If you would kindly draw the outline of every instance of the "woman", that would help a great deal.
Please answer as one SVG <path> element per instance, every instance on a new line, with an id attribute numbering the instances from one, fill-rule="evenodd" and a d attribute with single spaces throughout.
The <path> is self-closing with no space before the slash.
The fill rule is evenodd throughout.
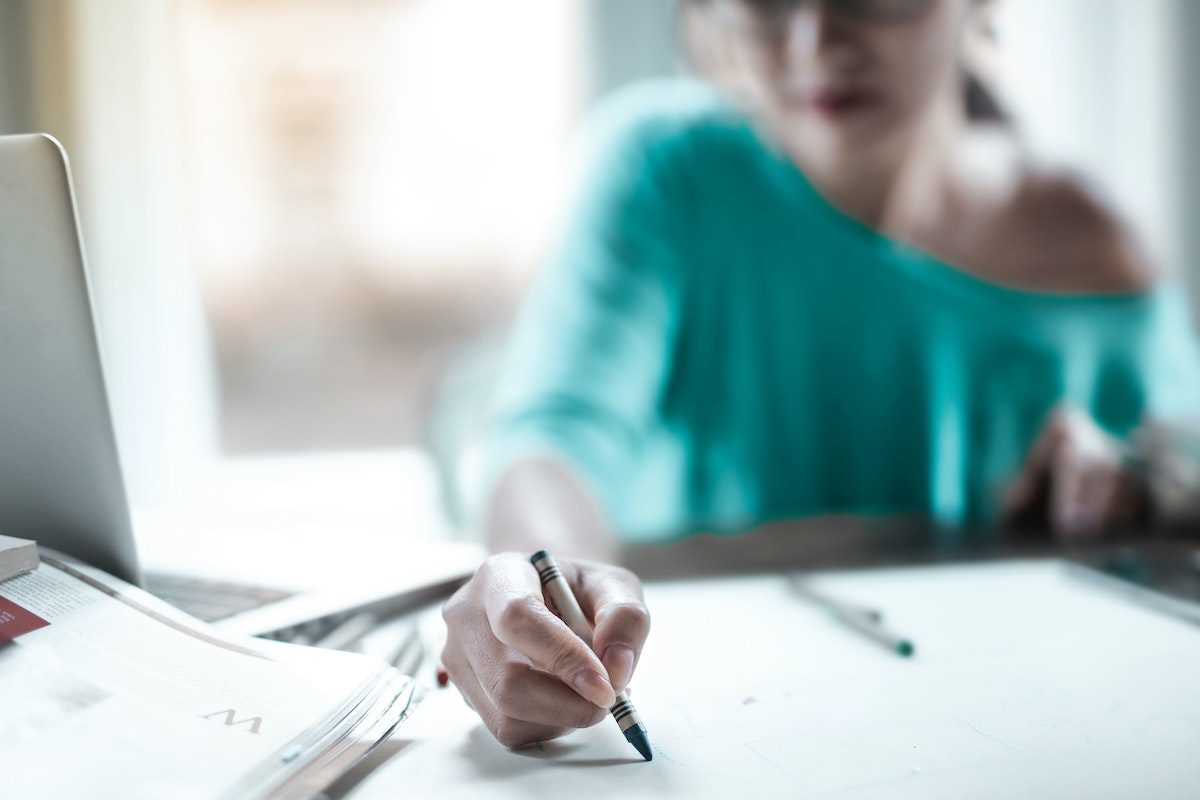
<path id="1" fill-rule="evenodd" d="M 494 555 L 445 607 L 450 639 L 442 657 L 456 685 L 500 741 L 513 747 L 597 722 L 633 673 L 650 624 L 636 577 L 598 562 L 561 560 L 597 630 L 589 650 L 547 609 L 525 554 L 540 547 L 604 559 L 615 537 L 651 538 L 700 528 L 737 530 L 765 520 L 828 512 L 923 512 L 946 523 L 998 519 L 1048 500 L 1050 523 L 1064 533 L 1083 534 L 1128 521 L 1142 506 L 1107 437 L 1127 433 L 1147 413 L 1170 413 L 1200 397 L 1183 308 L 1174 297 L 1150 290 L 1157 278 L 1113 213 L 1070 177 L 1034 168 L 967 73 L 963 53 L 988 4 L 970 0 L 695 0 L 687 4 L 698 46 L 720 57 L 721 90 L 691 82 L 637 89 L 610 103 L 597 119 L 591 171 L 564 243 L 528 302 L 499 398 L 485 526 Z"/>

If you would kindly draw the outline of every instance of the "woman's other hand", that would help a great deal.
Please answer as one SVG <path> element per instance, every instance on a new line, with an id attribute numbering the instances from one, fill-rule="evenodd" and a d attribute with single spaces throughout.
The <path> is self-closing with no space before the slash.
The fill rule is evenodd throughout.
<path id="1" fill-rule="evenodd" d="M 1090 538 L 1135 522 L 1146 506 L 1145 492 L 1141 481 L 1124 464 L 1118 443 L 1096 425 L 1085 413 L 1061 406 L 1053 412 L 1027 455 L 1023 469 L 1010 488 L 1005 503 L 1005 515 L 1008 520 L 1027 519 L 1040 512 L 1053 531 L 1067 539 Z"/>
<path id="2" fill-rule="evenodd" d="M 498 741 L 511 748 L 558 737 L 572 729 L 588 727 L 601 721 L 630 680 L 649 631 L 650 620 L 639 579 L 626 569 L 585 561 L 558 558 L 559 566 L 595 629 L 592 649 L 573 633 L 545 603 L 537 574 L 526 556 L 511 552 L 491 556 L 442 608 L 449 635 L 441 657 L 452 681 Z"/>

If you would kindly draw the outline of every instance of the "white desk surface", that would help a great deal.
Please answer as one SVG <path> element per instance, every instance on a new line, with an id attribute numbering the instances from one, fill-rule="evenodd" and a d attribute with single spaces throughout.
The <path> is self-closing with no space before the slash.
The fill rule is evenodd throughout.
<path id="1" fill-rule="evenodd" d="M 435 690 L 389 744 L 398 753 L 358 785 L 353 800 L 400 797 L 473 798 L 713 797 L 872 798 L 1196 798 L 1200 790 L 1200 630 L 1071 577 L 1056 561 L 1003 563 L 848 572 L 821 576 L 816 585 L 839 596 L 883 609 L 891 626 L 916 641 L 917 657 L 906 661 L 838 625 L 827 613 L 795 598 L 783 577 L 740 578 L 650 585 L 647 591 L 654 629 L 633 685 L 633 698 L 646 722 L 655 751 L 653 763 L 642 763 L 610 720 L 552 743 L 512 753 L 495 742 L 453 689 Z"/>
<path id="2" fill-rule="evenodd" d="M 379 451 L 230 458 L 216 461 L 192 476 L 190 491 L 164 506 L 134 509 L 134 523 L 143 571 L 190 575 L 280 588 L 307 589 L 337 575 L 387 569 L 406 560 L 414 549 L 424 554 L 439 542 L 455 541 L 439 505 L 436 471 L 428 458 L 413 448 Z"/>

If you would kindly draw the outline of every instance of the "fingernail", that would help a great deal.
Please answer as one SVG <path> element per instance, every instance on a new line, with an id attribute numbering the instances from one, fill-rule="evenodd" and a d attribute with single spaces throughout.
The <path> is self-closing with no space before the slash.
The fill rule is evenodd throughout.
<path id="1" fill-rule="evenodd" d="M 631 648 L 625 645 L 615 644 L 606 648 L 602 660 L 614 690 L 620 691 L 626 687 L 632 673 L 634 662 L 634 654 Z"/>
<path id="2" fill-rule="evenodd" d="M 575 673 L 572 679 L 572 685 L 579 694 L 591 702 L 603 708 L 610 708 L 615 703 L 615 693 L 609 682 L 597 672 L 586 668 Z"/>
<path id="3" fill-rule="evenodd" d="M 1065 532 L 1069 534 L 1079 534 L 1085 532 L 1089 526 L 1086 511 L 1081 505 L 1075 504 L 1069 504 L 1064 510 L 1062 517 L 1062 525 Z"/>

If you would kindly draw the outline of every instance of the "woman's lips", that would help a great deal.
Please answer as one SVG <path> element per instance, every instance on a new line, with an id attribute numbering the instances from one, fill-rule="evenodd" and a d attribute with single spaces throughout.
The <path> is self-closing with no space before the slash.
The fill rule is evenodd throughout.
<path id="1" fill-rule="evenodd" d="M 843 117 L 867 110 L 879 103 L 881 98 L 879 94 L 868 89 L 859 87 L 824 89 L 815 91 L 808 97 L 807 104 L 810 108 L 821 114 L 832 117 Z"/>

